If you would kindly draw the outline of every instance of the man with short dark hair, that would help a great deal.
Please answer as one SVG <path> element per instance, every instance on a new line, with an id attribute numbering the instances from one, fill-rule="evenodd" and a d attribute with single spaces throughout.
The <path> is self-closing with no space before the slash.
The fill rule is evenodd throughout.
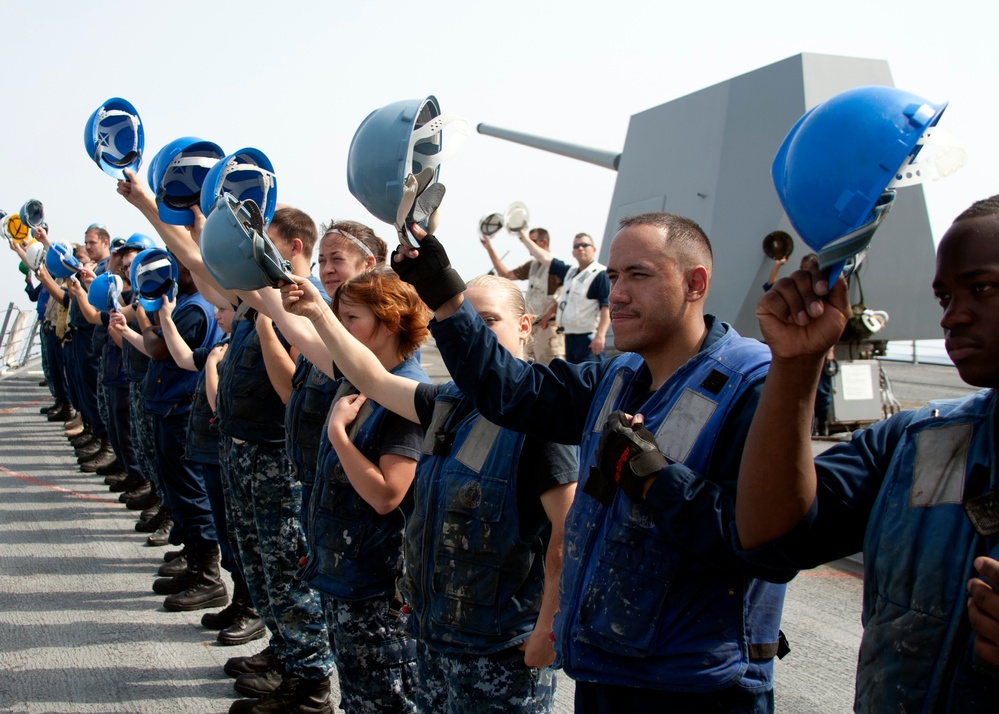
<path id="1" fill-rule="evenodd" d="M 776 284 L 759 302 L 757 316 L 774 358 L 745 447 L 739 479 L 736 525 L 747 563 L 780 568 L 807 568 L 864 550 L 864 633 L 859 654 L 855 708 L 859 712 L 995 712 L 999 706 L 999 483 L 996 467 L 996 389 L 999 385 L 999 195 L 974 204 L 956 219 L 938 245 L 933 291 L 943 310 L 941 322 L 948 352 L 964 382 L 984 389 L 966 398 L 931 402 L 923 408 L 894 415 L 813 458 L 810 447 L 811 407 L 826 351 L 839 338 L 852 312 L 843 279 L 830 288 L 815 262 Z M 780 433 L 780 449 L 774 449 L 772 434 Z"/>
<path id="2" fill-rule="evenodd" d="M 696 222 L 659 212 L 627 218 L 611 244 L 608 269 L 610 316 L 621 355 L 610 361 L 573 364 L 557 359 L 546 367 L 517 360 L 506 351 L 460 293 L 463 287 L 436 238 L 425 236 L 419 251 L 401 249 L 392 264 L 436 312 L 430 328 L 455 383 L 488 420 L 498 425 L 565 444 L 580 444 L 579 485 L 566 521 L 562 597 L 553 633 L 565 672 L 575 679 L 577 712 L 662 711 L 720 711 L 753 714 L 773 711 L 773 658 L 782 652 L 778 630 L 785 588 L 758 578 L 787 581 L 795 571 L 749 567 L 737 557 L 731 525 L 735 509 L 735 481 L 742 446 L 770 360 L 767 348 L 703 311 L 713 267 L 710 243 Z"/>

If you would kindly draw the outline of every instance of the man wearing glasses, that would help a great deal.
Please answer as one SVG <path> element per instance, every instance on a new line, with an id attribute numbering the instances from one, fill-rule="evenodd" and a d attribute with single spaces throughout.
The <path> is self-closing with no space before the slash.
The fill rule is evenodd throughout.
<path id="1" fill-rule="evenodd" d="M 596 246 L 589 234 L 579 233 L 573 239 L 573 254 L 578 266 L 572 266 L 556 258 L 536 244 L 526 245 L 536 260 L 548 266 L 550 273 L 563 281 L 563 292 L 555 313 L 558 329 L 565 333 L 565 360 L 572 363 L 580 363 L 589 361 L 600 362 L 605 359 L 605 348 L 606 334 L 610 324 L 609 294 L 610 286 L 605 266 L 596 261 Z M 550 314 L 542 318 L 542 328 L 547 324 Z"/>

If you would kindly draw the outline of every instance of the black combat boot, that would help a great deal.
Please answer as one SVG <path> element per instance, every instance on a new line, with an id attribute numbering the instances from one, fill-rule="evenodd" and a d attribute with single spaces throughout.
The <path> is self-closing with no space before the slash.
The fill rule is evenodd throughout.
<path id="1" fill-rule="evenodd" d="M 87 460 L 80 465 L 81 472 L 88 473 L 95 473 L 98 468 L 109 465 L 116 461 L 116 456 L 111 446 L 107 436 L 100 437 L 101 449 L 91 458 Z"/>
<path id="2" fill-rule="evenodd" d="M 146 545 L 150 547 L 160 547 L 168 545 L 170 533 L 174 525 L 168 509 L 162 509 L 167 515 L 158 528 L 147 537 L 146 541 Z M 164 595 L 169 593 L 160 593 Z"/>
<path id="3" fill-rule="evenodd" d="M 261 618 L 253 607 L 240 611 L 231 625 L 219 631 L 217 641 L 224 646 L 240 645 L 264 637 L 267 633 L 267 629 Z"/>
<path id="4" fill-rule="evenodd" d="M 281 683 L 275 690 L 258 701 L 251 699 L 238 700 L 232 704 L 229 710 L 230 714 L 333 714 L 334 709 L 330 699 L 331 684 L 328 677 L 317 680 L 304 679 L 287 673 L 282 679 Z"/>
<path id="5" fill-rule="evenodd" d="M 165 521 L 170 520 L 170 513 L 168 508 L 161 506 L 148 518 L 137 521 L 135 525 L 136 532 L 154 533 L 162 526 Z"/>
<path id="6" fill-rule="evenodd" d="M 217 639 L 220 644 L 228 646 L 243 644 L 262 637 L 266 634 L 266 628 L 258 613 L 254 607 L 244 580 L 238 572 L 234 574 L 234 592 L 232 604 L 228 607 L 233 608 L 234 613 L 229 622 L 221 627 Z M 221 617 L 226 610 L 214 616 L 219 620 L 210 620 L 209 624 L 215 624 L 223 621 Z M 211 614 L 202 619 L 202 624 L 207 626 L 204 618 L 210 618 Z"/>
<path id="7" fill-rule="evenodd" d="M 96 471 L 97 476 L 106 476 L 123 472 L 123 467 L 116 457 L 110 464 L 99 466 Z"/>
<path id="8" fill-rule="evenodd" d="M 171 558 L 158 567 L 158 575 L 164 577 L 173 577 L 178 575 L 187 569 L 187 549 L 185 546 L 176 557 Z"/>
<path id="9" fill-rule="evenodd" d="M 190 611 L 221 606 L 228 602 L 228 594 L 220 576 L 219 564 L 220 550 L 218 545 L 214 544 L 194 552 L 189 551 L 187 558 L 188 564 L 187 573 L 193 574 L 195 581 L 182 591 L 170 595 L 164 599 L 164 607 L 171 611 Z"/>
<path id="10" fill-rule="evenodd" d="M 247 587 L 241 574 L 238 570 L 232 573 L 234 591 L 231 603 L 222 610 L 216 613 L 205 613 L 201 620 L 202 627 L 212 630 L 222 630 L 232 625 L 241 610 L 248 604 L 252 609 L 252 602 L 249 602 L 249 597 Z"/>
<path id="11" fill-rule="evenodd" d="M 48 422 L 65 422 L 72 418 L 73 414 L 69 405 L 65 403 L 62 403 L 55 405 L 46 412 Z"/>
<path id="12" fill-rule="evenodd" d="M 250 656 L 239 656 L 229 658 L 223 668 L 225 673 L 229 676 L 235 678 L 251 672 L 259 672 L 275 668 L 279 666 L 279 662 L 273 653 L 272 649 L 268 646 L 257 654 Z"/>

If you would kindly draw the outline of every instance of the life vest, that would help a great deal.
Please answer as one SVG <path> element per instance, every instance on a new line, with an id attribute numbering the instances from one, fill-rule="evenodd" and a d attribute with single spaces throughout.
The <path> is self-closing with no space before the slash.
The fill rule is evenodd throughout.
<path id="1" fill-rule="evenodd" d="M 407 518 L 412 510 L 412 491 L 407 495 L 396 509 L 384 515 L 377 513 L 355 490 L 344 472 L 338 455 L 331 446 L 324 426 L 314 490 L 306 517 L 309 546 L 308 560 L 298 575 L 313 587 L 339 599 L 357 601 L 393 595 L 396 590 L 396 583 L 403 571 L 403 535 Z M 382 427 L 387 409 L 368 399 L 347 431 L 352 443 L 373 463 L 378 464 Z M 430 380 L 417 361 L 411 357 L 392 369 L 393 374 L 425 383 Z M 349 382 L 341 379 L 331 403 L 357 391 Z"/>
<path id="2" fill-rule="evenodd" d="M 858 664 L 856 710 L 862 712 L 995 712 L 999 695 L 999 670 L 980 660 L 972 651 L 973 636 L 967 618 L 967 581 L 977 575 L 973 565 L 976 556 L 999 558 L 999 533 L 981 534 L 965 510 L 965 503 L 999 489 L 996 467 L 996 396 L 994 390 L 985 390 L 965 398 L 932 402 L 914 413 L 894 451 L 869 520 L 864 546 L 864 630 Z"/>
<path id="3" fill-rule="evenodd" d="M 438 652 L 490 654 L 521 643 L 533 629 L 541 604 L 545 574 L 541 542 L 522 539 L 517 504 L 517 471 L 525 436 L 492 424 L 472 408 L 452 382 L 439 391 L 414 485 L 414 509 L 406 530 L 406 575 L 403 592 L 414 613 L 411 621 L 419 639 Z"/>
<path id="4" fill-rule="evenodd" d="M 728 447 L 717 440 L 734 404 L 765 377 L 771 355 L 761 343 L 741 337 L 729 327 L 728 332 L 681 367 L 667 382 L 636 408 L 632 384 L 644 362 L 637 354 L 624 354 L 615 361 L 596 389 L 580 448 L 580 474 L 576 496 L 567 517 L 562 579 L 562 598 L 555 625 L 563 666 L 572 678 L 617 685 L 694 692 L 713 691 L 737 685 L 754 692 L 772 689 L 772 658 L 776 653 L 785 586 L 750 579 L 734 569 L 693 561 L 672 544 L 667 534 L 655 524 L 649 508 L 618 492 L 608 507 L 585 492 L 587 478 L 595 466 L 598 445 L 609 414 L 630 404 L 629 412 L 642 414 L 665 457 L 699 474 L 707 474 L 714 449 Z M 685 526 L 696 530 L 697 522 Z"/>

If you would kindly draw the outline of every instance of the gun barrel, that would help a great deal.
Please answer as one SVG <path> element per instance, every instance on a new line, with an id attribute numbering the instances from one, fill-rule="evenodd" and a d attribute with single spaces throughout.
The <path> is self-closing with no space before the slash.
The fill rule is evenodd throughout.
<path id="1" fill-rule="evenodd" d="M 616 171 L 622 154 L 582 146 L 574 144 L 518 132 L 481 123 L 477 125 L 478 133 L 498 138 L 589 163 Z"/>

